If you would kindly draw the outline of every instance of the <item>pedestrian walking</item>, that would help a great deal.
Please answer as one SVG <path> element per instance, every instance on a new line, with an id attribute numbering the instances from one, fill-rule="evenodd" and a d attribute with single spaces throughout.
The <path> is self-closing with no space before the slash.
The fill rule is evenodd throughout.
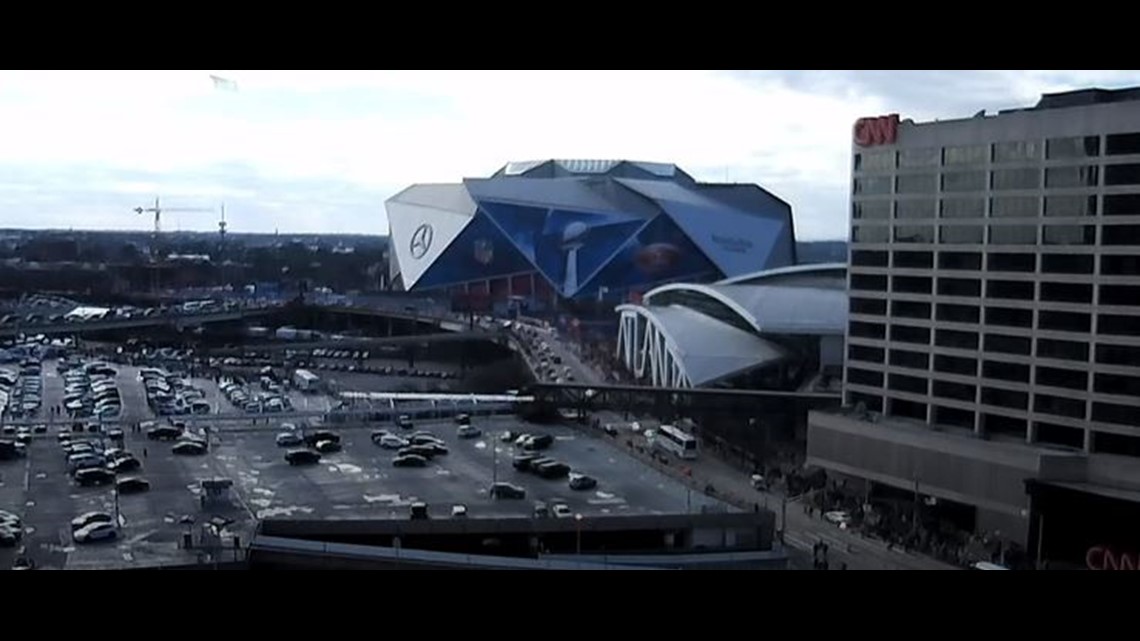
<path id="1" fill-rule="evenodd" d="M 144 459 L 146 459 L 148 456 L 148 449 L 144 447 L 143 450 Z"/>

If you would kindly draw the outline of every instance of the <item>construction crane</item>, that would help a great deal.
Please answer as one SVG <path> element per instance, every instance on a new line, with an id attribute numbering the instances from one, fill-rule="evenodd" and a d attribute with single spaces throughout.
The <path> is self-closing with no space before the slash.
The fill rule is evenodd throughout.
<path id="1" fill-rule="evenodd" d="M 154 235 L 157 237 L 161 232 L 161 216 L 163 212 L 209 212 L 213 209 L 193 208 L 170 208 L 162 207 L 157 196 L 153 207 L 136 207 L 134 210 L 137 214 L 154 213 Z"/>

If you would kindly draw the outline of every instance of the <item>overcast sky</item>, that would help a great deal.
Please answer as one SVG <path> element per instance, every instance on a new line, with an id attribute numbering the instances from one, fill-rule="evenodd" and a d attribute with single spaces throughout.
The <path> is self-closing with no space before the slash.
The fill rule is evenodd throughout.
<path id="1" fill-rule="evenodd" d="M 1029 106 L 1043 93 L 1091 86 L 1116 87 L 1140 84 L 1140 71 L 988 71 L 478 72 L 264 72 L 215 70 L 160 72 L 0 72 L 0 227 L 116 229 L 149 230 L 152 222 L 130 210 L 161 196 L 166 206 L 215 209 L 224 200 L 232 231 L 387 233 L 383 200 L 412 182 L 451 182 L 490 174 L 509 161 L 545 158 L 596 158 L 674 162 L 702 181 L 756 182 L 792 203 L 800 240 L 845 238 L 851 125 L 857 117 L 893 112 L 919 121 L 970 116 L 977 111 Z M 168 229 L 216 230 L 215 212 L 168 214 Z M 238 91 L 218 90 L 210 75 L 234 80 Z"/>

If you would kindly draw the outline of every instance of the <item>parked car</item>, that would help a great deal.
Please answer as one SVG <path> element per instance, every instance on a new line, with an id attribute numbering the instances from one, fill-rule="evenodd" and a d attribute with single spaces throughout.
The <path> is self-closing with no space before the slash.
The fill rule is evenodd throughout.
<path id="1" fill-rule="evenodd" d="M 499 482 L 491 485 L 489 489 L 489 493 L 492 498 L 499 499 L 524 499 L 526 495 L 525 489 L 519 486 L 509 483 L 503 482 Z"/>
<path id="2" fill-rule="evenodd" d="M 569 485 L 570 489 L 579 491 L 592 489 L 598 486 L 597 480 L 585 474 L 575 474 L 573 473 L 569 475 Z"/>
<path id="3" fill-rule="evenodd" d="M 402 449 L 407 447 L 411 444 L 407 440 L 391 434 L 387 434 L 379 439 L 378 441 L 374 441 L 377 445 L 385 449 Z"/>
<path id="4" fill-rule="evenodd" d="M 84 486 L 106 485 L 115 481 L 115 473 L 109 469 L 98 467 L 78 469 L 74 474 L 74 478 L 77 484 Z"/>
<path id="5" fill-rule="evenodd" d="M 276 445 L 280 447 L 294 447 L 302 445 L 304 443 L 304 439 L 299 433 L 290 431 L 280 433 L 275 437 Z"/>
<path id="6" fill-rule="evenodd" d="M 119 480 L 116 484 L 117 491 L 122 494 L 126 494 L 141 493 L 149 491 L 150 487 L 150 483 L 145 479 L 137 477 L 127 477 Z"/>
<path id="7" fill-rule="evenodd" d="M 425 467 L 429 461 L 424 456 L 412 453 L 407 453 L 405 454 L 400 454 L 392 459 L 392 463 L 394 467 Z"/>
<path id="8" fill-rule="evenodd" d="M 98 522 L 87 526 L 78 530 L 73 533 L 74 540 L 78 543 L 86 543 L 113 539 L 117 537 L 118 533 L 113 523 L 107 522 Z"/>
<path id="9" fill-rule="evenodd" d="M 466 518 L 468 513 L 467 506 L 462 504 L 457 504 L 452 506 L 451 514 L 452 518 Z"/>
<path id="10" fill-rule="evenodd" d="M 74 518 L 71 522 L 71 527 L 73 532 L 96 523 L 113 523 L 114 518 L 110 513 L 99 511 L 91 511 L 80 515 Z"/>
<path id="11" fill-rule="evenodd" d="M 339 435 L 331 431 L 321 429 L 305 434 L 303 438 L 306 444 L 312 447 L 321 441 L 330 441 L 339 443 L 341 439 Z"/>
<path id="12" fill-rule="evenodd" d="M 321 459 L 321 455 L 317 452 L 310 450 L 291 450 L 285 454 L 285 460 L 291 465 L 295 465 L 317 464 Z"/>
<path id="13" fill-rule="evenodd" d="M 7 524 L 0 524 L 0 546 L 5 547 L 14 547 L 19 543 L 22 538 L 22 530 L 18 529 Z"/>
<path id="14" fill-rule="evenodd" d="M 333 453 L 341 451 L 343 449 L 341 444 L 339 441 L 325 440 L 321 440 L 314 445 L 314 449 L 322 453 Z"/>
<path id="15" fill-rule="evenodd" d="M 569 518 L 573 517 L 573 513 L 567 504 L 555 504 L 552 509 L 552 513 L 555 518 Z"/>
<path id="16" fill-rule="evenodd" d="M 108 469 L 117 474 L 133 471 L 137 470 L 141 468 L 141 463 L 138 459 L 131 455 L 127 455 L 112 459 L 108 465 Z"/>
<path id="17" fill-rule="evenodd" d="M 457 436 L 460 438 L 476 438 L 482 435 L 482 433 L 480 429 L 468 423 L 460 425 L 457 429 Z"/>
<path id="18" fill-rule="evenodd" d="M 172 454 L 192 456 L 203 455 L 207 452 L 207 447 L 203 442 L 195 440 L 185 440 L 174 445 L 172 448 Z"/>

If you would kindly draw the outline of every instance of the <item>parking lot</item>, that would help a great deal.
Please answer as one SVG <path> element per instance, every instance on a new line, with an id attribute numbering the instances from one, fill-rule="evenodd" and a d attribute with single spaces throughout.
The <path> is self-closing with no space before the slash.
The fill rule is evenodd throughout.
<path id="1" fill-rule="evenodd" d="M 149 441 L 144 434 L 127 430 L 124 446 L 142 461 L 141 476 L 150 482 L 150 492 L 119 496 L 120 535 L 115 541 L 77 545 L 72 542 L 70 520 L 83 512 L 97 509 L 115 514 L 115 493 L 109 486 L 78 487 L 68 475 L 56 428 L 31 440 L 26 459 L 0 462 L 0 508 L 20 514 L 24 521 L 24 539 L 16 548 L 0 549 L 0 568 L 10 568 L 17 555 L 31 558 L 41 568 L 92 568 L 191 562 L 200 558 L 203 524 L 217 516 L 231 521 L 225 532 L 247 542 L 258 518 L 407 518 L 412 501 L 425 501 L 432 518 L 447 518 L 454 503 L 467 505 L 470 518 L 532 514 L 535 501 L 567 504 L 573 512 L 584 515 L 694 512 L 715 502 L 626 455 L 615 443 L 562 426 L 533 426 L 510 417 L 473 419 L 484 436 L 459 440 L 453 421 L 418 422 L 414 429 L 430 431 L 444 441 L 451 452 L 434 458 L 425 468 L 395 468 L 391 462 L 395 453 L 372 444 L 370 432 L 380 427 L 402 432 L 389 423 L 358 427 L 329 427 L 341 435 L 343 451 L 325 455 L 317 465 L 291 467 L 284 459 L 285 449 L 274 444 L 280 421 L 262 414 L 256 425 L 244 421 L 214 426 L 209 452 L 202 456 L 173 456 L 170 443 Z M 566 479 L 546 480 L 514 469 L 510 461 L 517 448 L 496 438 L 503 430 L 552 434 L 556 442 L 543 453 L 599 480 L 596 489 L 571 491 Z M 124 419 L 134 420 L 151 418 L 135 368 L 119 365 L 117 381 L 122 394 Z M 220 501 L 202 506 L 198 481 L 217 477 L 232 479 L 234 489 Z M 57 403 L 63 391 L 53 362 L 44 361 L 44 406 Z M 525 500 L 491 499 L 487 493 L 493 479 L 525 487 Z M 194 382 L 224 409 L 226 401 L 211 381 Z M 195 549 L 185 550 L 179 545 L 185 533 L 194 532 Z M 205 424 L 209 417 L 195 417 L 195 425 Z M 313 405 L 327 401 L 311 396 Z"/>

